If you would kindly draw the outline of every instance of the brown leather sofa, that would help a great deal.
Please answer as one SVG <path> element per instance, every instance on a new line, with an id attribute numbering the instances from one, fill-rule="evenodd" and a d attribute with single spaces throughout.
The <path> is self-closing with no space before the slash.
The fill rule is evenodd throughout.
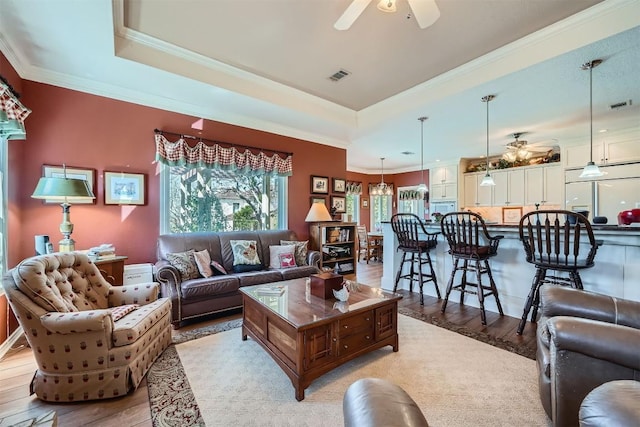
<path id="1" fill-rule="evenodd" d="M 137 387 L 155 360 L 171 342 L 170 303 L 168 299 L 158 298 L 158 283 L 147 283 L 125 286 L 113 286 L 103 278 L 95 264 L 84 253 L 71 252 L 44 255 L 25 259 L 3 277 L 3 286 L 11 306 L 24 332 L 38 365 L 29 390 L 42 400 L 52 402 L 70 402 L 121 397 Z"/>
<path id="2" fill-rule="evenodd" d="M 270 269 L 270 245 L 280 245 L 280 241 L 298 241 L 296 234 L 289 230 L 264 230 L 258 231 L 207 232 L 165 234 L 158 236 L 155 268 L 156 280 L 161 284 L 161 295 L 170 299 L 172 303 L 172 314 L 171 321 L 174 328 L 179 328 L 183 321 L 219 312 L 242 307 L 242 299 L 239 287 L 262 284 L 310 276 L 319 271 L 317 266 L 321 254 L 317 251 L 308 251 L 306 259 L 308 264 L 284 269 Z M 192 249 L 198 252 L 207 249 L 212 261 L 216 261 L 222 265 L 228 274 L 203 277 L 182 281 L 179 271 L 167 259 L 167 254 L 187 251 Z M 230 240 L 253 240 L 257 242 L 257 250 L 262 266 L 260 271 L 234 273 L 233 268 L 234 257 Z"/>
<path id="3" fill-rule="evenodd" d="M 377 378 L 363 378 L 352 383 L 347 389 L 343 398 L 344 427 L 387 427 L 392 426 L 415 427 L 428 427 L 428 423 L 417 404 L 401 387 L 386 380 Z"/>
<path id="4" fill-rule="evenodd" d="M 609 381 L 640 378 L 640 302 L 632 301 L 561 286 L 546 285 L 540 288 L 540 297 L 542 316 L 538 323 L 537 338 L 537 361 L 539 377 L 539 389 L 542 405 L 555 426 L 576 426 L 579 422 L 578 414 L 581 403 L 592 390 Z"/>

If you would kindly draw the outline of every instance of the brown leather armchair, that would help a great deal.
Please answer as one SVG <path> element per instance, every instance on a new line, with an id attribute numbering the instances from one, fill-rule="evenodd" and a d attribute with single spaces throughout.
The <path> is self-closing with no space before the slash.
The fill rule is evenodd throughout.
<path id="1" fill-rule="evenodd" d="M 571 288 L 555 286 L 542 286 L 540 290 L 542 317 L 538 323 L 537 350 L 537 361 L 539 376 L 539 391 L 542 405 L 555 426 L 577 426 L 579 409 L 583 400 L 593 389 L 609 381 L 640 378 L 640 302 L 631 301 Z"/>

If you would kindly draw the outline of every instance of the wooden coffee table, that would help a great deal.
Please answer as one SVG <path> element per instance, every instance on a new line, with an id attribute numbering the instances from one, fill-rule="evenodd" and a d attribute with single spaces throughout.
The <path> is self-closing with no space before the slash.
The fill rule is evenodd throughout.
<path id="1" fill-rule="evenodd" d="M 332 298 L 325 300 L 310 294 L 305 278 L 240 288 L 243 298 L 243 316 L 242 339 L 246 340 L 249 335 L 266 350 L 290 379 L 295 389 L 295 396 L 298 401 L 304 400 L 304 391 L 314 379 L 350 360 L 384 346 L 391 345 L 395 353 L 399 348 L 397 329 L 397 302 L 402 296 L 360 284 L 358 291 L 351 292 L 348 303 L 341 303 Z M 280 295 L 267 295 L 261 292 L 265 287 L 282 286 L 285 291 Z"/>

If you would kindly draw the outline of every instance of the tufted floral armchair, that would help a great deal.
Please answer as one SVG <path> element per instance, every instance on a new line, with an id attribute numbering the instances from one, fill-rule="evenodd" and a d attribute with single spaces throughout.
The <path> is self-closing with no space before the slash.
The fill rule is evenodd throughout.
<path id="1" fill-rule="evenodd" d="M 3 285 L 10 304 L 17 317 L 35 356 L 38 368 L 31 383 L 31 391 L 44 401 L 65 402 L 110 398 L 124 395 L 137 387 L 154 361 L 171 342 L 170 316 L 171 306 L 167 298 L 158 298 L 159 289 L 156 283 L 141 284 L 126 286 L 113 286 L 104 279 L 93 262 L 84 253 L 72 252 L 50 254 L 26 259 L 4 276 Z"/>

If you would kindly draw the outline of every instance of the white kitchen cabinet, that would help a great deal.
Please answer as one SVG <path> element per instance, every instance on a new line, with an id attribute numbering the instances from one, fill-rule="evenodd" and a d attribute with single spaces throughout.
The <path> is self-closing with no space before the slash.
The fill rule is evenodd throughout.
<path id="1" fill-rule="evenodd" d="M 457 183 L 457 165 L 443 165 L 430 170 L 429 182 L 432 184 L 438 184 Z"/>
<path id="2" fill-rule="evenodd" d="M 518 168 L 510 170 L 501 170 L 490 173 L 496 183 L 493 189 L 492 206 L 520 206 L 524 204 L 525 198 L 525 174 L 523 168 Z"/>
<path id="3" fill-rule="evenodd" d="M 617 163 L 640 161 L 640 140 L 636 139 L 628 139 L 626 140 L 614 141 L 594 142 L 593 147 L 593 160 L 595 164 L 602 165 Z M 590 159 L 590 144 L 582 145 L 566 147 L 564 151 L 563 162 L 565 167 L 584 167 Z"/>
<path id="4" fill-rule="evenodd" d="M 485 175 L 485 171 L 480 173 L 468 173 L 464 175 L 464 204 L 466 208 L 477 206 L 491 206 L 493 191 L 492 192 L 493 186 L 481 186 L 479 185 Z"/>
<path id="5" fill-rule="evenodd" d="M 538 204 L 542 206 L 556 205 L 560 207 L 564 205 L 562 196 L 564 183 L 563 168 L 559 165 L 551 166 L 540 166 L 528 168 L 524 170 L 524 175 L 525 189 L 524 193 L 525 197 L 524 205 L 533 205 Z"/>
<path id="6" fill-rule="evenodd" d="M 457 165 L 445 165 L 436 168 L 430 169 L 429 173 L 430 191 L 430 201 L 456 201 L 458 196 L 457 189 Z"/>

